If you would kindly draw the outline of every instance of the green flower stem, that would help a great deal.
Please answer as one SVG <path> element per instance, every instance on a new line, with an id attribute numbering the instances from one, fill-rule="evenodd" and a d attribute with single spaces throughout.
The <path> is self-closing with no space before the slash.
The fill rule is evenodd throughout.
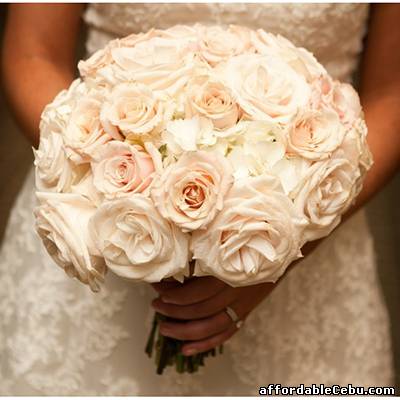
<path id="1" fill-rule="evenodd" d="M 216 356 L 218 350 L 214 349 L 191 356 L 186 356 L 182 354 L 181 350 L 184 342 L 182 341 L 160 335 L 159 328 L 160 322 L 171 319 L 160 314 L 156 313 L 154 317 L 151 330 L 145 349 L 146 354 L 152 359 L 155 351 L 155 360 L 157 368 L 157 374 L 161 375 L 167 366 L 174 366 L 178 373 L 195 373 L 200 367 L 205 365 L 204 359 L 210 355 Z M 223 346 L 219 346 L 219 354 L 222 354 Z"/>

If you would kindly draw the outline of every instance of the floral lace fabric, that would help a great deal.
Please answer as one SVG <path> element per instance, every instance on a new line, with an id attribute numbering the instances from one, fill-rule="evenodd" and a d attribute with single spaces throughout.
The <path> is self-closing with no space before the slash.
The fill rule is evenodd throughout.
<path id="1" fill-rule="evenodd" d="M 35 203 L 33 176 L 31 171 L 12 211 L 0 255 L 0 391 L 2 395 L 197 395 L 257 394 L 258 386 L 274 383 L 285 385 L 320 383 L 328 384 L 391 385 L 393 375 L 388 320 L 376 275 L 373 244 L 363 211 L 359 213 L 339 228 L 311 255 L 290 272 L 275 290 L 250 316 L 243 327 L 228 343 L 224 355 L 207 360 L 207 367 L 194 376 L 181 376 L 170 370 L 160 377 L 155 374 L 154 364 L 143 352 L 152 317 L 150 305 L 154 293 L 149 285 L 129 283 L 109 274 L 106 286 L 99 294 L 94 294 L 86 287 L 66 277 L 47 255 L 34 230 L 33 208 Z M 295 43 L 311 50 L 336 78 L 348 80 L 356 67 L 362 44 L 368 10 L 368 5 L 355 4 L 91 4 L 84 15 L 90 27 L 87 49 L 91 52 L 105 44 L 110 38 L 148 29 L 153 25 L 162 28 L 179 23 L 234 23 L 259 27 L 285 35 Z"/>

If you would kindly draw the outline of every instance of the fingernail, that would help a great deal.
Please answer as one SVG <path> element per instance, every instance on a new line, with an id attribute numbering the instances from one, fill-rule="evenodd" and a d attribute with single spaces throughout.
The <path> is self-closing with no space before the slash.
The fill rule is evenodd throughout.
<path id="1" fill-rule="evenodd" d="M 173 303 L 173 301 L 167 297 L 167 298 L 162 296 L 161 299 L 161 301 L 168 304 L 169 303 Z"/>
<path id="2" fill-rule="evenodd" d="M 160 331 L 161 335 L 165 336 L 169 336 L 171 333 L 169 329 L 164 328 L 160 328 Z"/>
<path id="3" fill-rule="evenodd" d="M 184 355 L 189 356 L 193 355 L 197 353 L 196 349 L 192 348 L 188 348 L 190 349 L 186 349 L 183 351 Z"/>
<path id="4" fill-rule="evenodd" d="M 160 311 L 162 307 L 160 307 L 160 302 L 156 299 L 157 300 L 153 300 L 152 305 L 152 306 L 156 311 Z"/>
<path id="5" fill-rule="evenodd" d="M 165 322 L 161 322 L 159 327 L 160 331 L 160 333 L 165 334 L 163 333 L 168 333 L 169 331 L 169 327 Z"/>

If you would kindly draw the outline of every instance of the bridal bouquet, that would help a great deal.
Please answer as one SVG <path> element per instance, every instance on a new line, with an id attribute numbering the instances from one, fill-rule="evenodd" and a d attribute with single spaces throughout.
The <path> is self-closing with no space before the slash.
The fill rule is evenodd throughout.
<path id="1" fill-rule="evenodd" d="M 104 280 L 107 270 L 132 281 L 159 282 L 167 277 L 182 281 L 190 276 L 212 275 L 233 286 L 275 282 L 292 262 L 302 256 L 301 249 L 305 243 L 328 235 L 336 226 L 361 189 L 363 177 L 372 163 L 366 140 L 367 131 L 358 95 L 350 85 L 333 80 L 311 53 L 280 36 L 236 26 L 225 28 L 196 25 L 149 31 L 115 40 L 78 65 L 81 77 L 44 109 L 40 127 L 40 147 L 35 152 L 37 198 L 40 202 L 35 211 L 37 230 L 51 256 L 66 272 L 97 291 Z M 157 357 L 161 367 L 176 362 L 178 371 L 197 369 L 203 358 L 179 357 L 179 345 L 166 355 L 160 344 L 165 338 L 159 337 Z M 147 350 L 151 355 L 156 327 L 155 323 Z"/>

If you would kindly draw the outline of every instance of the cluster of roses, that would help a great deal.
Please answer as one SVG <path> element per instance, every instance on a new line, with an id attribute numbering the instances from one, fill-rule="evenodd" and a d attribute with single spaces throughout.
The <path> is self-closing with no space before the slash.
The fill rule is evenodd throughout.
<path id="1" fill-rule="evenodd" d="M 372 163 L 365 139 L 367 131 L 358 96 L 352 86 L 334 81 L 308 50 L 298 48 L 282 37 L 237 26 L 225 28 L 197 26 L 178 26 L 165 30 L 155 30 L 115 40 L 78 65 L 82 78 L 77 80 L 45 109 L 42 116 L 40 147 L 35 153 L 37 196 L 40 204 L 35 211 L 38 231 L 51 255 L 67 273 L 97 290 L 108 268 L 127 279 L 155 282 L 167 277 L 181 279 L 188 274 L 189 260 L 195 260 L 195 275 L 213 275 L 234 286 L 277 280 L 292 261 L 300 257 L 304 243 L 327 235 L 333 230 L 360 190 L 363 176 Z"/>

